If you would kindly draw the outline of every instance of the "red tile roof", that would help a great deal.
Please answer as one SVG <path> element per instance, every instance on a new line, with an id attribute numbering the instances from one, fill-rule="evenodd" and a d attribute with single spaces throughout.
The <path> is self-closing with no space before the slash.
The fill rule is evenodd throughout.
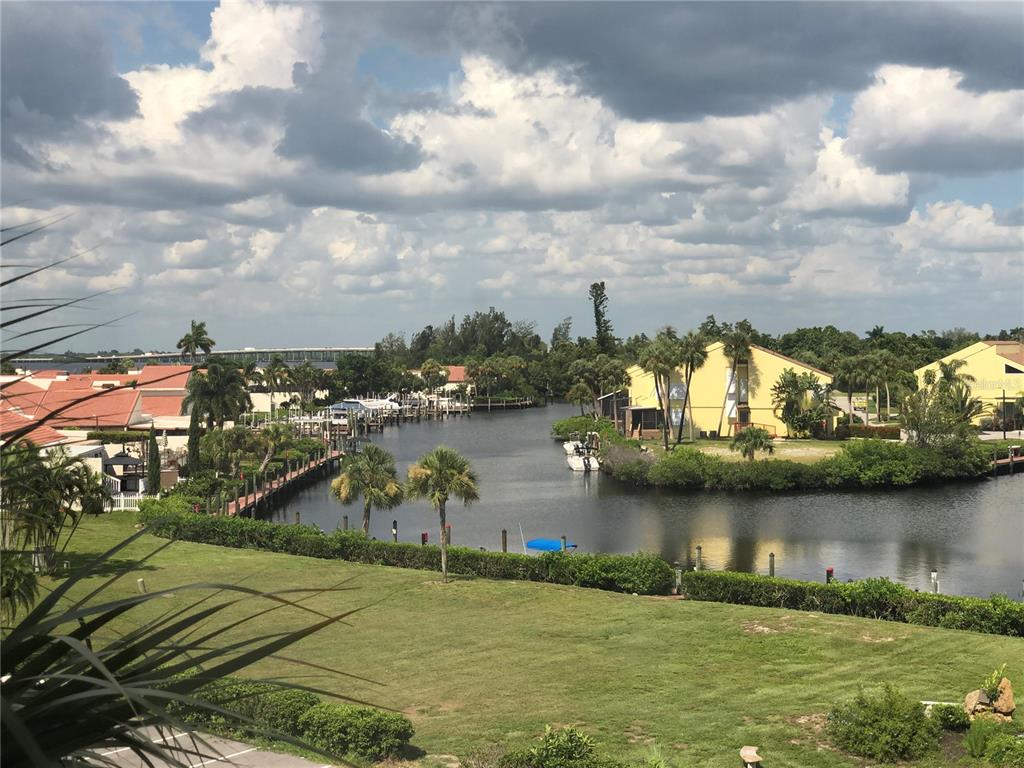
<path id="1" fill-rule="evenodd" d="M 55 428 L 75 427 L 90 428 L 117 427 L 122 429 L 139 420 L 141 393 L 133 389 L 114 390 L 107 392 L 90 388 L 76 389 L 51 389 L 47 391 L 34 416 L 39 419 L 44 413 L 52 413 L 64 407 L 59 413 L 51 417 L 48 423 Z M 75 400 L 93 395 L 90 399 L 75 404 Z"/>
<path id="2" fill-rule="evenodd" d="M 1013 341 L 987 341 L 986 343 L 995 348 L 996 354 L 1008 360 L 1018 364 L 1024 364 L 1024 344 Z"/>
<path id="3" fill-rule="evenodd" d="M 182 416 L 184 395 L 158 392 L 151 392 L 144 390 L 141 392 L 142 398 L 141 409 L 143 413 L 155 417 Z"/>
<path id="4" fill-rule="evenodd" d="M 465 383 L 467 379 L 466 376 L 466 366 L 450 365 L 447 366 L 449 374 L 448 379 L 448 383 Z"/>
<path id="5" fill-rule="evenodd" d="M 76 374 L 70 376 L 65 380 L 57 380 L 52 382 L 48 388 L 51 390 L 101 389 L 128 384 L 137 379 L 139 375 L 113 374 Z"/>
<path id="6" fill-rule="evenodd" d="M 35 424 L 33 428 L 21 438 L 29 440 L 38 447 L 44 447 L 64 442 L 68 439 L 46 424 L 36 424 L 34 419 L 8 405 L 4 404 L 0 408 L 0 439 L 6 441 L 9 436 L 29 425 Z"/>
<path id="7" fill-rule="evenodd" d="M 13 381 L 6 384 L 0 389 L 0 397 L 4 402 L 16 407 L 25 413 L 32 414 L 44 397 L 46 390 L 32 383 L 28 380 L 23 379 Z"/>
<path id="8" fill-rule="evenodd" d="M 192 370 L 192 366 L 172 365 L 146 365 L 137 377 L 140 388 L 147 389 L 174 389 L 185 390 Z"/>

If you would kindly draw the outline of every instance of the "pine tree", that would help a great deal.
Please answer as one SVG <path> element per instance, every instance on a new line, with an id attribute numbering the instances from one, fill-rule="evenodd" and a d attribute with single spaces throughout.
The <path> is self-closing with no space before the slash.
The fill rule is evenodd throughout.
<path id="1" fill-rule="evenodd" d="M 599 351 L 608 354 L 615 353 L 615 339 L 611 323 L 607 317 L 608 298 L 605 289 L 605 283 L 602 281 L 591 284 L 589 293 L 593 306 L 595 321 L 595 340 Z"/>
<path id="2" fill-rule="evenodd" d="M 151 495 L 158 495 L 160 488 L 161 466 L 159 449 L 155 433 L 155 429 L 151 427 L 148 440 L 146 484 L 147 492 Z"/>

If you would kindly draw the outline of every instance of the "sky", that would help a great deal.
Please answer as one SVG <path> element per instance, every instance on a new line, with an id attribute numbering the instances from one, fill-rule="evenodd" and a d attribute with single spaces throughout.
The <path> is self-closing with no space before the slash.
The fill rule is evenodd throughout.
<path id="1" fill-rule="evenodd" d="M 78 321 L 135 313 L 77 347 L 171 348 L 193 319 L 205 320 L 219 346 L 369 345 L 391 330 L 409 336 L 424 325 L 495 305 L 514 319 L 535 320 L 543 337 L 566 315 L 579 335 L 593 333 L 587 288 L 604 280 L 618 335 L 746 317 L 767 333 L 829 323 L 862 333 L 875 325 L 907 332 L 963 326 L 984 332 L 1024 325 L 1024 6 L 1018 3 L 370 3 L 285 4 L 241 0 L 229 3 L 1 3 L 2 225 L 67 213 L 57 225 L 4 249 L 6 263 L 40 264 L 82 252 L 21 290 L 47 296 L 77 296 L 110 289 Z"/>

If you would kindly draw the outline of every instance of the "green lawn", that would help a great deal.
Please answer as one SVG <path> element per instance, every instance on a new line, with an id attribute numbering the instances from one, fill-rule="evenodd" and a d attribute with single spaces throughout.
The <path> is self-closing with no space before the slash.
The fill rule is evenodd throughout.
<path id="1" fill-rule="evenodd" d="M 921 700 L 958 700 L 1003 661 L 1011 678 L 1024 682 L 1024 641 L 837 616 L 632 596 L 560 586 L 462 579 L 443 587 L 435 574 L 177 542 L 154 558 L 141 574 L 151 591 L 200 580 L 240 582 L 266 590 L 331 586 L 349 578 L 353 591 L 316 596 L 308 604 L 330 612 L 365 605 L 348 623 L 307 639 L 285 654 L 373 680 L 377 685 L 269 660 L 251 671 L 255 675 L 308 675 L 309 683 L 405 712 L 417 726 L 414 742 L 434 765 L 495 743 L 522 744 L 541 732 L 545 724 L 578 724 L 612 754 L 640 760 L 655 743 L 673 766 L 737 766 L 739 746 L 757 744 L 771 768 L 867 765 L 832 751 L 816 727 L 832 702 L 852 695 L 858 686 L 894 682 Z M 132 514 L 118 513 L 84 524 L 73 541 L 74 559 L 105 548 L 132 532 Z M 125 564 L 165 542 L 145 536 L 123 555 Z M 266 628 L 282 629 L 306 620 L 276 612 Z M 135 590 L 135 574 L 116 583 L 110 591 L 121 594 Z M 155 601 L 165 610 L 184 598 Z M 919 765 L 945 765 L 938 757 Z"/>
<path id="2" fill-rule="evenodd" d="M 787 439 L 779 437 L 774 442 L 774 452 L 771 456 L 758 452 L 757 459 L 767 458 L 784 459 L 804 463 L 812 463 L 831 456 L 840 451 L 843 442 L 809 439 Z M 691 443 L 686 441 L 683 445 L 690 445 L 704 452 L 727 460 L 742 461 L 741 453 L 729 450 L 729 440 L 697 439 Z M 644 440 L 644 445 L 653 452 L 660 455 L 663 451 L 663 442 L 659 440 Z M 670 437 L 670 448 L 675 439 Z"/>

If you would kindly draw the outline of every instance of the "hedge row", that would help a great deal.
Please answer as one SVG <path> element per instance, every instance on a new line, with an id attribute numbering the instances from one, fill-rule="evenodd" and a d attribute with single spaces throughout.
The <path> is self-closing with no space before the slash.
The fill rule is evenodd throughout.
<path id="1" fill-rule="evenodd" d="M 203 515 L 182 511 L 180 505 L 161 500 L 145 500 L 138 518 L 153 533 L 161 537 L 239 548 L 248 548 L 320 558 L 434 571 L 440 571 L 440 550 L 438 546 L 379 541 L 365 538 L 360 531 L 337 531 L 327 534 L 312 526 L 281 524 L 247 518 Z M 451 573 L 498 579 L 509 579 L 563 584 L 638 594 L 669 594 L 674 579 L 671 567 L 658 556 L 644 553 L 624 555 L 552 552 L 535 557 L 520 554 L 482 551 L 463 547 L 449 547 L 448 568 Z"/>
<path id="2" fill-rule="evenodd" d="M 115 430 L 94 430 L 86 432 L 86 439 L 91 440 L 97 440 L 105 444 L 120 443 L 143 442 L 148 440 L 148 431 L 132 430 L 125 431 Z"/>
<path id="3" fill-rule="evenodd" d="M 884 425 L 872 426 L 859 424 L 855 424 L 847 427 L 850 437 L 871 438 L 890 440 L 900 440 L 901 436 L 900 427 L 895 425 L 882 426 Z"/>
<path id="4" fill-rule="evenodd" d="M 827 584 L 732 572 L 694 571 L 682 575 L 682 594 L 688 599 L 848 615 L 1018 637 L 1024 637 L 1024 605 L 999 594 L 986 599 L 916 592 L 902 585 L 883 578 L 844 583 L 835 582 Z"/>
<path id="5" fill-rule="evenodd" d="M 378 760 L 400 756 L 414 734 L 412 723 L 402 715 L 366 707 L 321 702 L 318 696 L 308 691 L 280 686 L 265 682 L 228 677 L 205 685 L 196 691 L 193 698 L 239 717 L 228 717 L 203 706 L 174 703 L 172 712 L 186 722 L 229 735 L 254 733 L 266 736 L 282 735 L 300 738 L 311 745 L 339 757 L 350 753 L 367 760 Z M 253 723 L 252 727 L 240 726 L 240 722 Z"/>
<path id="6" fill-rule="evenodd" d="M 618 478 L 636 485 L 651 485 L 684 489 L 704 489 L 733 491 L 774 490 L 850 489 L 928 484 L 982 478 L 991 471 L 991 452 L 979 443 L 971 443 L 954 452 L 933 448 L 922 448 L 879 440 L 863 440 L 844 445 L 836 455 L 808 464 L 778 459 L 754 461 L 731 461 L 688 446 L 678 446 L 652 463 L 642 454 L 622 448 L 606 451 L 604 468 Z"/>

